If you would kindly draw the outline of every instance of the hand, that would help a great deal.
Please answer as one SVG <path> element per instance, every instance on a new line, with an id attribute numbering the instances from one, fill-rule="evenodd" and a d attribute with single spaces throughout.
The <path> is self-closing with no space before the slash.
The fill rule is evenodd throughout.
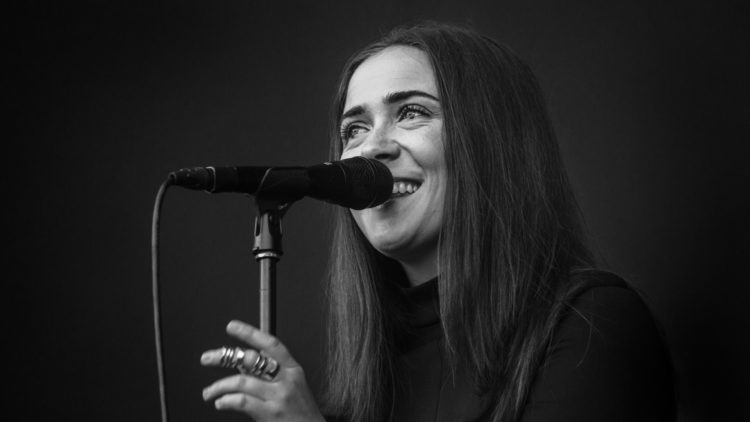
<path id="1" fill-rule="evenodd" d="M 280 370 L 272 380 L 262 379 L 253 375 L 241 373 L 218 380 L 203 390 L 204 401 L 214 400 L 215 407 L 220 410 L 233 410 L 247 414 L 258 422 L 273 421 L 296 422 L 325 422 L 307 385 L 302 367 L 295 361 L 286 348 L 277 338 L 240 321 L 231 321 L 226 328 L 228 334 L 248 344 L 252 348 L 245 350 L 243 362 L 245 367 L 251 368 L 258 357 L 258 351 L 278 362 Z M 205 366 L 220 366 L 222 349 L 208 350 L 201 357 L 201 364 Z"/>

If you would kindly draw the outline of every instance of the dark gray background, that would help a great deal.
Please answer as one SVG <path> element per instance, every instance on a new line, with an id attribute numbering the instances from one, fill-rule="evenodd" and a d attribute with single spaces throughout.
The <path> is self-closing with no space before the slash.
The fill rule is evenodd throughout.
<path id="1" fill-rule="evenodd" d="M 743 270 L 748 262 L 748 105 L 747 8 L 720 2 L 621 2 L 536 0 L 459 3 L 433 1 L 342 3 L 308 2 L 316 6 L 264 5 L 252 1 L 178 2 L 29 2 L 5 15 L 12 29 L 10 66 L 16 77 L 8 82 L 14 135 L 6 141 L 6 223 L 11 234 L 5 326 L 12 401 L 27 419 L 157 421 L 159 417 L 150 278 L 150 221 L 156 189 L 172 169 L 196 165 L 306 165 L 325 161 L 327 113 L 337 76 L 347 56 L 393 25 L 425 18 L 473 23 L 479 30 L 510 45 L 534 67 L 545 90 L 569 172 L 589 223 L 592 239 L 607 264 L 644 291 L 667 336 L 678 369 L 683 421 L 737 420 L 750 418 L 748 282 Z M 202 350 L 228 342 L 222 327 L 233 317 L 257 323 L 257 266 L 252 259 L 250 231 L 255 212 L 250 198 L 172 189 L 166 196 L 162 223 L 164 335 L 171 421 L 240 420 L 236 415 L 218 414 L 201 400 L 201 389 L 225 371 L 203 369 L 198 363 Z M 279 265 L 278 334 L 305 367 L 313 387 L 320 385 L 323 335 L 321 288 L 327 250 L 327 207 L 310 199 L 295 204 L 284 220 L 284 257 Z"/>

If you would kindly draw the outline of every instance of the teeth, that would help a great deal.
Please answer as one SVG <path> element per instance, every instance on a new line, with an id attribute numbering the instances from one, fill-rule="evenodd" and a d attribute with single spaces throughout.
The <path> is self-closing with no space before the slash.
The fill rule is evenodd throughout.
<path id="1" fill-rule="evenodd" d="M 392 190 L 392 194 L 396 195 L 401 196 L 414 193 L 419 189 L 420 185 L 415 183 L 410 182 L 398 181 L 399 182 L 394 182 Z"/>

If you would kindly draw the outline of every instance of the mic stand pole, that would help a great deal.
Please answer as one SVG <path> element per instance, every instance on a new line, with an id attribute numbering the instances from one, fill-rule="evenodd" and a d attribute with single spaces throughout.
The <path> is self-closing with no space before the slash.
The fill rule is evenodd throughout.
<path id="1" fill-rule="evenodd" d="M 281 220 L 290 204 L 256 197 L 256 202 L 258 209 L 258 214 L 255 218 L 253 255 L 260 266 L 260 330 L 273 335 L 276 335 L 276 317 L 275 313 L 276 297 L 276 264 L 282 255 L 282 241 Z"/>

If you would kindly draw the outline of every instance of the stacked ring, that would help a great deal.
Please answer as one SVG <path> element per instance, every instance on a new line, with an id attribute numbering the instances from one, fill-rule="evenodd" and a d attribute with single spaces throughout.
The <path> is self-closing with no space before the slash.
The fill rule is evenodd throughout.
<path id="1" fill-rule="evenodd" d="M 268 380 L 273 380 L 279 372 L 281 368 L 279 363 L 274 359 L 265 355 L 261 352 L 257 350 L 257 357 L 252 366 L 248 368 L 244 362 L 246 351 L 238 347 L 233 348 L 225 346 L 221 348 L 220 366 L 228 368 L 233 368 L 238 370 L 244 374 L 251 375 Z"/>
<path id="2" fill-rule="evenodd" d="M 278 362 L 272 358 L 265 355 L 258 351 L 258 356 L 250 369 L 244 366 L 239 368 L 240 372 L 269 380 L 273 380 L 280 370 L 280 366 Z"/>
<path id="3" fill-rule="evenodd" d="M 221 348 L 220 366 L 229 368 L 233 368 L 238 369 L 244 365 L 244 361 L 245 351 L 238 347 L 230 348 L 225 346 Z"/>

